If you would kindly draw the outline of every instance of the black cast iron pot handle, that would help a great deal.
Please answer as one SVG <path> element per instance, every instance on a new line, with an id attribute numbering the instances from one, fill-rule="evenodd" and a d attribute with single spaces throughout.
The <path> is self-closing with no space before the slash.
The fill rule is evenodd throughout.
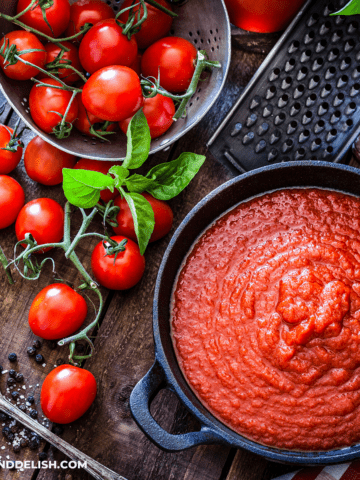
<path id="1" fill-rule="evenodd" d="M 130 397 L 130 408 L 135 421 L 145 434 L 148 437 L 159 447 L 164 450 L 170 452 L 180 451 L 202 444 L 229 444 L 222 437 L 209 427 L 202 425 L 201 430 L 197 432 L 192 432 L 184 434 L 174 435 L 167 432 L 155 421 L 150 412 L 150 403 L 157 393 L 162 389 L 167 387 L 165 375 L 163 369 L 156 360 L 148 373 L 139 381 L 133 390 Z"/>

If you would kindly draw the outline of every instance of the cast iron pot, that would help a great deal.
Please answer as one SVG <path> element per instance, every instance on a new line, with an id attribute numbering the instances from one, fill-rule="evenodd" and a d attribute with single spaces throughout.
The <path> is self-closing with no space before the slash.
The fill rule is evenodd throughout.
<path id="1" fill-rule="evenodd" d="M 148 373 L 136 385 L 130 397 L 130 407 L 135 420 L 144 433 L 159 447 L 167 451 L 180 451 L 201 444 L 220 444 L 245 449 L 260 455 L 270 460 L 285 463 L 308 465 L 316 465 L 338 463 L 360 458 L 360 445 L 330 451 L 316 452 L 288 451 L 269 447 L 256 443 L 234 432 L 219 421 L 204 407 L 188 385 L 177 363 L 170 334 L 170 307 L 173 285 L 182 262 L 196 239 L 217 217 L 240 202 L 261 194 L 278 189 L 296 187 L 317 187 L 336 190 L 360 196 L 360 170 L 348 166 L 317 162 L 293 162 L 264 167 L 230 180 L 206 196 L 185 218 L 175 233 L 166 251 L 157 277 L 153 308 L 153 325 L 155 345 L 155 363 Z M 200 431 L 178 435 L 173 435 L 162 429 L 150 414 L 150 403 L 157 393 L 165 387 L 175 393 L 187 408 L 201 423 Z"/>

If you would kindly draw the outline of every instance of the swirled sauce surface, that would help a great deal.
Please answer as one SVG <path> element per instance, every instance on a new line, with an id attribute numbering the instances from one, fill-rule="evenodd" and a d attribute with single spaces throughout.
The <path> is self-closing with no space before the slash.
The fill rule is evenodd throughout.
<path id="1" fill-rule="evenodd" d="M 293 450 L 325 450 L 351 445 L 360 441 L 360 199 L 336 192 L 316 189 L 289 189 L 274 192 L 241 204 L 221 218 L 202 235 L 187 258 L 179 274 L 172 302 L 172 333 L 179 364 L 188 382 L 202 402 L 216 417 L 237 432 L 262 444 Z"/>

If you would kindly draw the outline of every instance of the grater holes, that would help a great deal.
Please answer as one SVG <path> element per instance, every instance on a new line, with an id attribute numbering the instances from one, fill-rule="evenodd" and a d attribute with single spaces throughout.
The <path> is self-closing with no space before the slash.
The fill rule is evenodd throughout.
<path id="1" fill-rule="evenodd" d="M 273 81 L 277 79 L 278 78 L 280 74 L 280 70 L 279 68 L 275 68 L 272 72 L 269 78 L 269 81 Z"/>
<path id="2" fill-rule="evenodd" d="M 281 108 L 285 107 L 287 104 L 289 100 L 289 96 L 286 94 L 284 94 L 279 98 L 278 103 L 278 107 Z"/>
<path id="3" fill-rule="evenodd" d="M 360 75 L 360 65 L 358 65 L 354 70 L 352 74 L 352 77 L 355 79 L 359 77 Z"/>
<path id="4" fill-rule="evenodd" d="M 326 140 L 327 142 L 331 142 L 335 140 L 336 137 L 338 132 L 337 133 L 337 129 L 334 128 L 332 129 L 327 133 Z"/>
<path id="5" fill-rule="evenodd" d="M 308 88 L 310 89 L 310 90 L 315 88 L 319 85 L 320 81 L 320 77 L 317 75 L 316 75 L 310 79 Z"/>
<path id="6" fill-rule="evenodd" d="M 354 113 L 357 107 L 356 108 L 356 103 L 354 102 L 352 102 L 346 107 L 345 112 L 346 115 L 350 115 Z"/>
<path id="7" fill-rule="evenodd" d="M 357 29 L 358 31 L 359 25 L 357 21 L 352 21 L 349 25 L 347 31 L 350 34 L 352 34 L 356 32 Z"/>
<path id="8" fill-rule="evenodd" d="M 328 44 L 326 40 L 327 39 L 323 39 L 319 42 L 318 42 L 315 48 L 316 53 L 320 53 L 321 52 L 326 48 Z"/>
<path id="9" fill-rule="evenodd" d="M 302 147 L 298 149 L 296 153 L 296 159 L 300 158 L 304 158 L 306 153 L 306 150 Z"/>
<path id="10" fill-rule="evenodd" d="M 305 86 L 302 84 L 301 84 L 297 86 L 294 91 L 293 96 L 294 99 L 300 98 L 304 93 L 305 91 Z"/>
<path id="11" fill-rule="evenodd" d="M 332 115 L 330 119 L 330 123 L 333 124 L 337 123 L 340 119 L 341 117 L 341 113 L 338 109 L 337 111 L 335 111 Z"/>
<path id="12" fill-rule="evenodd" d="M 215 50 L 215 48 L 213 47 L 211 47 L 211 51 L 214 52 Z"/>
<path id="13" fill-rule="evenodd" d="M 350 67 L 351 63 L 351 58 L 349 57 L 344 58 L 341 62 L 340 66 L 340 70 L 343 71 Z"/>
<path id="14" fill-rule="evenodd" d="M 312 143 L 310 148 L 312 152 L 318 150 L 322 144 L 322 142 L 320 138 L 316 138 Z"/>
<path id="15" fill-rule="evenodd" d="M 305 125 L 309 124 L 312 120 L 313 115 L 311 111 L 308 111 L 303 115 L 302 120 L 302 124 Z"/>
<path id="16" fill-rule="evenodd" d="M 284 143 L 282 147 L 282 151 L 283 153 L 287 153 L 289 151 L 293 148 L 294 143 L 292 139 L 287 139 Z"/>
<path id="17" fill-rule="evenodd" d="M 318 110 L 318 115 L 321 116 L 326 114 L 329 109 L 329 104 L 326 102 L 324 102 L 320 104 Z"/>
<path id="18" fill-rule="evenodd" d="M 337 15 L 335 19 L 335 24 L 338 25 L 342 24 L 344 22 L 346 17 L 342 15 Z"/>
<path id="19" fill-rule="evenodd" d="M 238 122 L 234 125 L 232 132 L 229 134 L 233 137 L 237 135 L 241 132 L 242 128 L 242 123 Z"/>
<path id="20" fill-rule="evenodd" d="M 323 14 L 324 16 L 328 16 L 333 12 L 335 11 L 335 8 L 333 4 L 331 3 L 329 3 L 325 8 Z"/>
<path id="21" fill-rule="evenodd" d="M 309 27 L 310 27 L 317 23 L 319 19 L 319 15 L 317 13 L 313 13 L 309 19 L 307 24 L 308 26 Z"/>
<path id="22" fill-rule="evenodd" d="M 285 68 L 285 72 L 290 72 L 294 68 L 296 64 L 296 60 L 293 58 L 292 58 L 286 62 Z"/>
<path id="23" fill-rule="evenodd" d="M 284 112 L 280 112 L 275 118 L 274 120 L 274 124 L 277 126 L 281 125 L 285 120 L 286 118 L 286 114 Z"/>
<path id="24" fill-rule="evenodd" d="M 306 100 L 306 106 L 309 107 L 315 104 L 315 103 L 317 99 L 317 95 L 314 93 L 312 93 Z"/>
<path id="25" fill-rule="evenodd" d="M 355 96 L 359 93 L 360 89 L 360 85 L 359 83 L 355 83 L 352 87 L 350 91 L 350 95 L 351 97 Z"/>
<path id="26" fill-rule="evenodd" d="M 355 40 L 352 38 L 350 39 L 346 42 L 344 46 L 344 50 L 346 53 L 352 51 L 355 46 Z"/>
<path id="27" fill-rule="evenodd" d="M 287 130 L 287 134 L 289 135 L 293 134 L 296 130 L 298 126 L 298 123 L 294 120 L 288 124 Z"/>
<path id="28" fill-rule="evenodd" d="M 320 57 L 321 58 L 316 59 L 313 63 L 312 68 L 313 71 L 317 71 L 317 70 L 321 69 L 324 63 L 324 59 Z"/>
<path id="29" fill-rule="evenodd" d="M 347 127 L 352 127 L 353 125 L 353 120 L 351 119 L 347 119 L 345 123 Z"/>
<path id="30" fill-rule="evenodd" d="M 304 66 L 299 70 L 299 71 L 297 75 L 297 80 L 299 81 L 303 80 L 306 76 L 308 72 L 308 68 Z"/>
<path id="31" fill-rule="evenodd" d="M 282 83 L 281 87 L 283 90 L 287 89 L 291 86 L 292 82 L 292 78 L 289 76 L 285 78 Z"/>
<path id="32" fill-rule="evenodd" d="M 307 62 L 310 58 L 312 53 L 310 49 L 307 49 L 307 50 L 303 52 L 300 58 L 300 62 L 303 63 Z"/>
<path id="33" fill-rule="evenodd" d="M 314 132 L 317 134 L 324 130 L 325 126 L 325 123 L 321 118 L 316 124 L 314 128 Z"/>
<path id="34" fill-rule="evenodd" d="M 300 133 L 298 140 L 300 144 L 305 142 L 309 139 L 310 135 L 310 131 L 307 129 L 306 129 Z"/>
<path id="35" fill-rule="evenodd" d="M 333 34 L 331 38 L 332 43 L 335 43 L 341 40 L 343 36 L 343 31 L 341 30 L 336 30 Z"/>
<path id="36" fill-rule="evenodd" d="M 336 68 L 333 66 L 332 66 L 328 68 L 325 74 L 325 79 L 328 80 L 334 77 L 336 73 Z"/>
<path id="37" fill-rule="evenodd" d="M 304 44 L 306 45 L 310 43 L 314 40 L 315 36 L 315 32 L 313 31 L 311 31 L 307 33 L 304 38 Z"/>
<path id="38" fill-rule="evenodd" d="M 299 113 L 301 108 L 301 104 L 298 102 L 297 102 L 291 107 L 290 112 L 290 116 L 294 116 L 298 114 Z"/>
<path id="39" fill-rule="evenodd" d="M 328 61 L 331 62 L 337 59 L 339 55 L 340 52 L 338 48 L 334 48 L 329 52 L 328 57 Z"/>
<path id="40" fill-rule="evenodd" d="M 193 35 L 193 34 L 190 30 L 189 32 L 189 36 L 192 37 Z"/>
<path id="41" fill-rule="evenodd" d="M 321 98 L 324 98 L 331 94 L 332 88 L 331 84 L 326 84 L 322 89 L 320 94 Z"/>
<path id="42" fill-rule="evenodd" d="M 333 151 L 333 147 L 332 146 L 328 146 L 325 151 L 329 154 L 331 154 Z"/>
<path id="43" fill-rule="evenodd" d="M 326 34 L 330 31 L 331 27 L 331 22 L 329 21 L 327 21 L 321 25 L 319 30 L 319 34 L 321 35 L 325 35 Z"/>
<path id="44" fill-rule="evenodd" d="M 299 46 L 300 46 L 300 42 L 296 40 L 294 41 L 293 41 L 291 45 L 290 45 L 288 49 L 288 53 L 293 53 L 298 50 Z"/>
<path id="45" fill-rule="evenodd" d="M 342 75 L 339 79 L 337 83 L 337 87 L 339 88 L 343 88 L 348 82 L 349 81 L 349 77 L 346 75 Z"/>

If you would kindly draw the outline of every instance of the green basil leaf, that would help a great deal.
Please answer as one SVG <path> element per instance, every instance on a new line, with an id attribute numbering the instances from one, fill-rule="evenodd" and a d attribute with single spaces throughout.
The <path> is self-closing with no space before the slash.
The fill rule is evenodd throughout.
<path id="1" fill-rule="evenodd" d="M 348 16 L 353 15 L 360 14 L 360 0 L 353 0 L 343 7 L 343 8 L 336 12 L 331 14 L 332 15 L 344 15 Z"/>
<path id="2" fill-rule="evenodd" d="M 125 180 L 125 184 L 129 191 L 132 192 L 141 193 L 147 190 L 154 182 L 153 180 L 142 175 L 136 174 L 134 174 Z"/>
<path id="3" fill-rule="evenodd" d="M 129 170 L 122 166 L 114 165 L 116 166 L 114 166 L 110 168 L 108 173 L 114 175 L 116 180 L 115 181 L 115 188 L 119 189 L 124 182 L 125 178 L 127 178 L 129 174 Z"/>
<path id="4" fill-rule="evenodd" d="M 114 189 L 115 180 L 110 177 L 99 172 L 90 171 L 81 169 L 71 169 L 63 168 L 63 190 L 68 201 L 72 204 L 81 208 L 90 208 L 96 205 L 100 197 L 100 191 L 108 187 L 113 193 Z"/>
<path id="5" fill-rule="evenodd" d="M 149 156 L 151 139 L 149 127 L 145 116 L 141 108 L 132 118 L 128 127 L 127 134 L 127 152 L 126 157 L 123 163 L 123 167 L 131 169 L 139 168 L 146 160 Z"/>
<path id="6" fill-rule="evenodd" d="M 204 156 L 195 154 L 196 153 L 184 152 L 176 160 L 153 167 L 146 176 L 148 178 L 154 180 L 154 184 L 149 186 L 146 191 L 159 200 L 168 200 L 176 196 L 187 186 L 197 173 L 207 157 Z"/>
<path id="7" fill-rule="evenodd" d="M 129 206 L 134 222 L 135 232 L 137 237 L 141 255 L 144 254 L 155 225 L 154 213 L 150 204 L 143 196 L 137 193 L 127 193 L 121 188 L 121 192 Z"/>

